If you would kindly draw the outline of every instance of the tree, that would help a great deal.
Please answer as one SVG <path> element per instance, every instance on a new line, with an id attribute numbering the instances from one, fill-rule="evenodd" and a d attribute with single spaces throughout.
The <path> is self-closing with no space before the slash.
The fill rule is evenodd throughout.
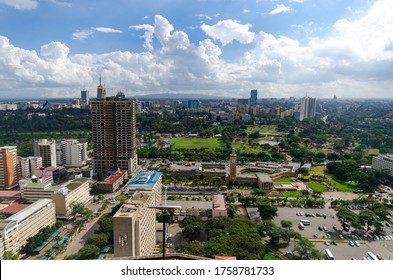
<path id="1" fill-rule="evenodd" d="M 263 220 L 269 220 L 273 219 L 277 216 L 278 208 L 269 204 L 265 203 L 261 203 L 259 204 L 258 205 L 258 210 L 260 215 Z"/>
<path id="2" fill-rule="evenodd" d="M 74 219 L 79 215 L 83 215 L 86 210 L 87 210 L 84 204 L 80 202 L 74 202 L 70 205 L 71 209 L 71 214 L 74 218 Z"/>
<path id="3" fill-rule="evenodd" d="M 190 239 L 194 239 L 200 236 L 200 231 L 204 229 L 204 224 L 200 216 L 188 216 L 190 217 L 186 217 L 179 225 L 181 229 L 182 227 L 182 232 L 184 236 Z"/>
<path id="4" fill-rule="evenodd" d="M 288 243 L 290 241 L 291 233 L 291 228 L 293 227 L 293 223 L 291 221 L 285 220 L 281 220 L 281 227 L 285 228 L 286 230 L 284 238 Z"/>
<path id="5" fill-rule="evenodd" d="M 302 238 L 301 238 L 297 240 L 297 241 L 294 248 L 294 259 L 305 260 L 319 260 L 323 257 L 321 253 L 316 249 L 315 248 L 312 242 L 306 239 Z"/>
<path id="6" fill-rule="evenodd" d="M 3 254 L 2 258 L 0 259 L 5 260 L 17 260 L 18 258 L 18 254 L 16 254 L 11 251 L 5 251 Z"/>
<path id="7" fill-rule="evenodd" d="M 336 210 L 336 215 L 341 223 L 343 227 L 346 227 L 348 224 L 356 228 L 359 228 L 359 224 L 358 215 L 354 212 L 347 208 L 343 207 L 338 207 Z"/>
<path id="8" fill-rule="evenodd" d="M 90 236 L 89 237 L 86 242 L 85 244 L 88 245 L 93 245 L 101 249 L 105 246 L 108 245 L 108 237 L 106 234 L 102 233 L 100 234 L 94 234 Z"/>

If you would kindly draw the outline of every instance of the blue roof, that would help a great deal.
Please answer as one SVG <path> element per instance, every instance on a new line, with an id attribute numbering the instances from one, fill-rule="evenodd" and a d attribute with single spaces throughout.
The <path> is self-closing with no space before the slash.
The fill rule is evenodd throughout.
<path id="1" fill-rule="evenodd" d="M 128 185 L 129 188 L 141 188 L 152 189 L 162 174 L 161 172 L 141 172 L 138 176 L 133 179 Z"/>

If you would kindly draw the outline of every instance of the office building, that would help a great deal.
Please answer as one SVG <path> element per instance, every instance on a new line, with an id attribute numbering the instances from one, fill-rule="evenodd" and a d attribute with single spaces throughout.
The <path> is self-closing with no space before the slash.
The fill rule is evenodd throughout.
<path id="1" fill-rule="evenodd" d="M 162 175 L 160 172 L 142 172 L 130 183 L 128 187 L 130 191 L 131 198 L 123 204 L 123 205 L 113 217 L 114 249 L 114 257 L 143 256 L 152 255 L 156 244 L 156 210 L 148 207 L 154 205 L 158 205 L 161 203 Z"/>
<path id="2" fill-rule="evenodd" d="M 121 99 L 114 97 L 109 98 L 97 99 L 91 102 L 93 148 L 93 160 L 94 172 L 99 175 L 105 177 L 110 173 L 114 173 L 119 169 L 126 170 L 130 173 L 134 171 L 137 165 L 136 125 L 136 103 L 135 99 Z"/>
<path id="3" fill-rule="evenodd" d="M 127 170 L 120 170 L 118 171 L 107 178 L 105 180 L 97 182 L 97 186 L 102 190 L 108 192 L 114 192 L 120 188 L 125 182 L 127 178 Z"/>
<path id="4" fill-rule="evenodd" d="M 41 157 L 42 159 L 42 167 L 57 167 L 56 148 L 56 144 L 55 140 L 41 139 L 33 142 L 34 157 Z"/>
<path id="5" fill-rule="evenodd" d="M 250 97 L 249 101 L 250 109 L 252 109 L 256 107 L 257 103 L 257 98 L 258 92 L 257 94 L 257 89 L 252 89 L 250 93 Z"/>
<path id="6" fill-rule="evenodd" d="M 105 85 L 104 87 L 101 83 L 101 76 L 99 79 L 99 85 L 97 87 L 97 99 L 101 99 L 106 98 L 106 90 Z"/>
<path id="7" fill-rule="evenodd" d="M 4 146 L 0 148 L 0 189 L 10 189 L 16 186 L 18 178 L 17 159 L 17 146 Z"/>
<path id="8" fill-rule="evenodd" d="M 40 157 L 31 156 L 29 157 L 18 157 L 18 169 L 19 179 L 23 179 L 31 177 L 34 173 L 33 174 L 33 170 L 38 169 L 42 167 L 42 158 Z"/>
<path id="9" fill-rule="evenodd" d="M 311 97 L 303 97 L 301 100 L 300 107 L 300 111 L 299 120 L 301 121 L 308 118 L 312 118 L 315 117 L 316 109 L 316 99 Z"/>
<path id="10" fill-rule="evenodd" d="M 379 171 L 385 170 L 387 171 L 389 175 L 393 177 L 393 154 L 380 154 L 380 155 L 372 157 L 372 168 Z"/>
<path id="11" fill-rule="evenodd" d="M 80 142 L 75 139 L 63 139 L 57 145 L 57 158 L 58 164 L 63 165 L 69 167 L 80 167 L 84 165 L 87 159 L 87 142 Z"/>
<path id="12" fill-rule="evenodd" d="M 16 254 L 27 242 L 29 238 L 35 235 L 43 228 L 47 226 L 52 226 L 56 223 L 55 204 L 51 199 L 42 199 L 32 204 L 8 218 L 0 221 L 0 255 L 2 256 L 5 251 L 9 251 Z"/>
<path id="13" fill-rule="evenodd" d="M 86 90 L 82 90 L 81 93 L 81 105 L 89 105 L 90 102 L 89 97 L 89 92 Z"/>
<path id="14" fill-rule="evenodd" d="M 198 100 L 188 100 L 188 108 L 191 109 L 200 109 L 201 105 L 200 107 L 200 101 Z"/>

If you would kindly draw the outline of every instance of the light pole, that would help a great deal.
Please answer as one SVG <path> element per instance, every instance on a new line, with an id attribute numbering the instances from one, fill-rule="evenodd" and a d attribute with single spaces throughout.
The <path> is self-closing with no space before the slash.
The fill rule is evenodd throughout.
<path id="1" fill-rule="evenodd" d="M 161 205 L 152 205 L 147 207 L 151 208 L 161 210 L 163 215 L 163 252 L 162 259 L 165 260 L 165 256 L 166 234 L 166 214 L 167 214 L 169 210 L 181 209 L 181 206 L 177 206 Z"/>

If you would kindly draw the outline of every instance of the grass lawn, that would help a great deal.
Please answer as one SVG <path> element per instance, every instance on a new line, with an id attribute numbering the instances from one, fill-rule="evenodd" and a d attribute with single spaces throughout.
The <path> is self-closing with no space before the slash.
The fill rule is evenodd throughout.
<path id="1" fill-rule="evenodd" d="M 259 131 L 261 133 L 275 133 L 278 131 L 276 130 L 277 126 L 275 125 L 262 125 L 260 126 L 251 126 L 247 127 L 246 132 L 249 133 L 253 133 Z"/>
<path id="2" fill-rule="evenodd" d="M 356 190 L 356 186 L 347 182 L 344 182 L 336 178 L 335 176 L 327 174 L 327 177 L 331 186 L 335 188 L 340 191 L 347 192 L 351 192 L 355 190 Z"/>
<path id="3" fill-rule="evenodd" d="M 309 173 L 312 174 L 316 175 L 320 175 L 322 176 L 324 175 L 324 171 L 328 170 L 327 169 L 326 166 L 312 166 Z"/>
<path id="4" fill-rule="evenodd" d="M 278 179 L 273 182 L 278 184 L 283 183 L 285 184 L 286 183 L 291 183 L 294 181 L 290 178 L 288 177 L 285 177 Z"/>
<path id="5" fill-rule="evenodd" d="M 220 147 L 222 143 L 221 139 L 215 138 L 173 138 L 169 141 L 176 143 L 173 147 L 174 150 L 179 149 L 196 149 L 207 148 L 213 150 Z"/>
<path id="6" fill-rule="evenodd" d="M 318 182 L 313 181 L 306 184 L 314 191 L 320 192 L 324 192 L 329 190 L 328 187 L 323 184 Z"/>
<path id="7" fill-rule="evenodd" d="M 233 150 L 237 151 L 238 150 L 242 152 L 243 153 L 257 153 L 265 150 L 259 146 L 253 147 L 247 143 L 237 142 L 233 142 L 232 146 Z"/>
<path id="8" fill-rule="evenodd" d="M 285 197 L 296 197 L 294 198 L 302 197 L 303 193 L 302 195 L 302 192 L 298 191 L 281 191 L 281 194 Z"/>
<path id="9" fill-rule="evenodd" d="M 379 149 L 375 148 L 376 149 L 366 149 L 367 156 L 368 155 L 379 155 L 380 153 Z"/>

